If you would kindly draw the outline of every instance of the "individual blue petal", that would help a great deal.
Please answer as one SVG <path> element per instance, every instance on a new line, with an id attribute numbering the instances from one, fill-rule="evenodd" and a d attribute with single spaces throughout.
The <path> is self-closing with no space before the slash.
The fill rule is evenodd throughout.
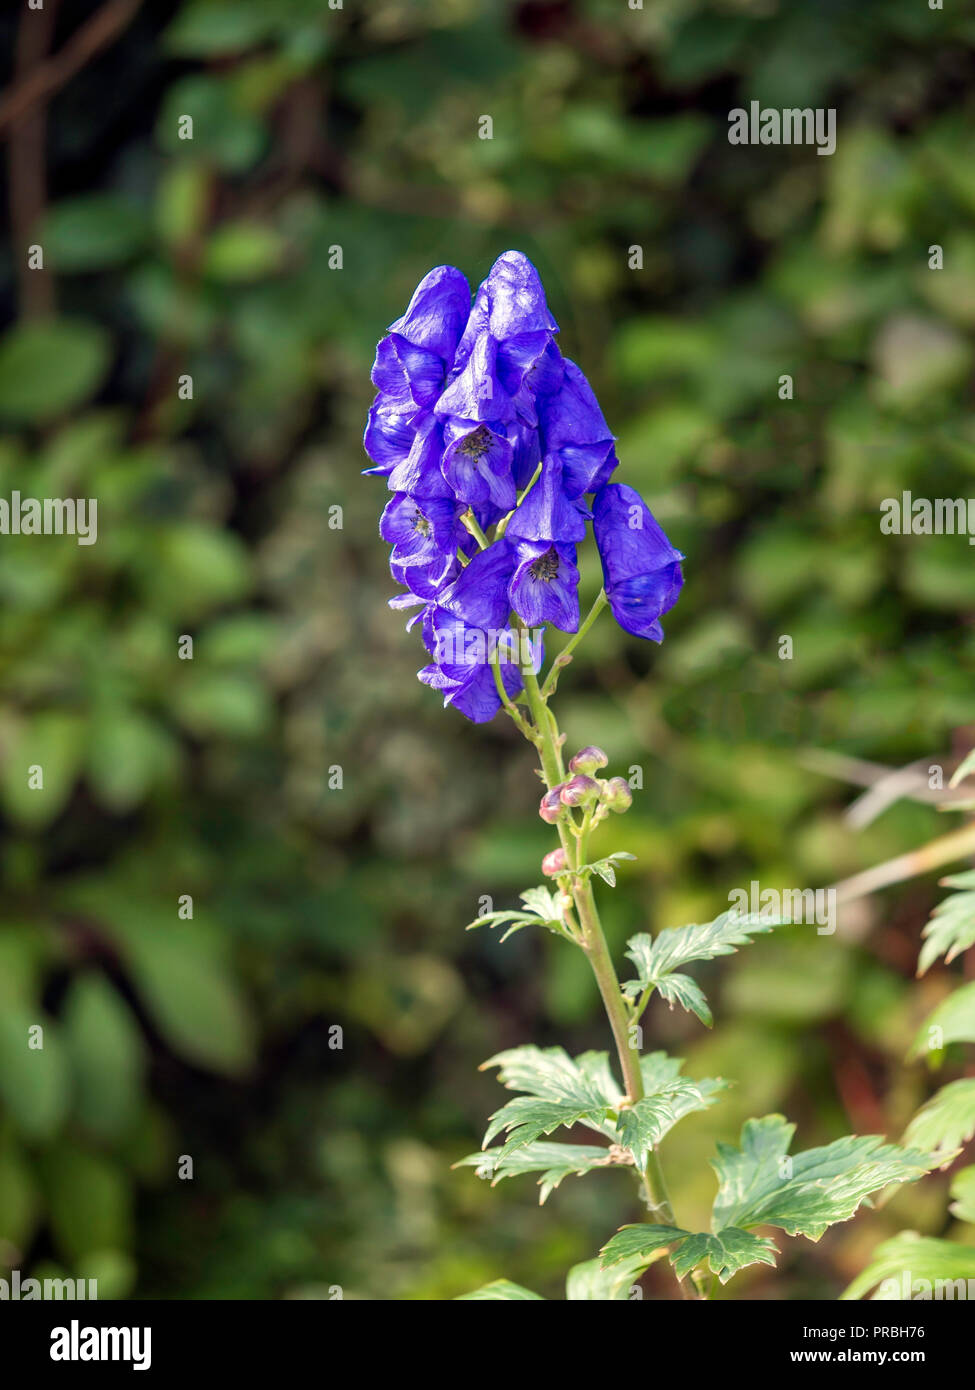
<path id="1" fill-rule="evenodd" d="M 589 514 L 584 505 L 569 499 L 564 490 L 561 462 L 557 455 L 548 455 L 542 462 L 540 474 L 512 515 L 505 532 L 510 539 L 518 538 L 533 541 L 562 542 L 566 543 L 582 541 L 587 533 L 585 517 Z"/>
<path id="2" fill-rule="evenodd" d="M 552 395 L 561 388 L 565 375 L 565 360 L 554 341 L 550 340 L 542 353 L 538 355 L 530 365 L 523 379 L 523 385 L 529 389 L 535 399 L 539 399 Z"/>
<path id="3" fill-rule="evenodd" d="M 447 433 L 449 441 L 443 456 L 442 467 L 443 476 L 458 498 L 474 508 L 492 508 L 500 517 L 515 505 L 516 487 L 512 471 L 513 448 L 507 438 L 494 432 L 489 426 L 471 421 L 450 422 Z"/>
<path id="4" fill-rule="evenodd" d="M 428 565 L 404 565 L 391 558 L 390 571 L 394 579 L 408 588 L 410 592 L 404 595 L 396 595 L 388 601 L 390 608 L 405 608 L 432 601 L 457 577 L 462 567 L 455 556 L 440 556 Z"/>
<path id="5" fill-rule="evenodd" d="M 556 333 L 559 329 L 548 308 L 544 291 L 537 270 L 523 253 L 516 251 L 506 251 L 496 260 L 486 280 L 490 309 L 489 328 L 495 339 L 509 338 L 517 334 L 537 332 Z"/>
<path id="6" fill-rule="evenodd" d="M 414 441 L 415 431 L 412 421 L 416 410 L 403 411 L 397 408 L 381 395 L 375 401 L 370 409 L 363 441 L 365 451 L 377 466 L 363 471 L 368 474 L 388 474 L 409 455 Z"/>
<path id="7" fill-rule="evenodd" d="M 438 598 L 440 606 L 463 619 L 470 627 L 486 630 L 495 630 L 507 627 L 509 612 L 508 587 L 514 568 L 515 558 L 513 548 L 504 540 L 500 540 L 476 554 L 456 579 Z"/>
<path id="8" fill-rule="evenodd" d="M 539 425 L 545 452 L 559 452 L 564 466 L 564 484 L 568 495 L 573 497 L 596 490 L 606 482 L 616 464 L 613 446 L 615 437 L 611 433 L 589 383 L 579 367 L 568 359 L 564 359 L 564 377 L 558 392 L 538 400 Z"/>
<path id="9" fill-rule="evenodd" d="M 536 392 L 540 382 L 555 391 L 561 378 L 561 357 L 549 334 L 545 332 L 522 333 L 498 342 L 496 362 L 498 378 L 509 395 L 516 396 L 528 376 L 532 373 L 532 386 Z M 550 351 L 559 359 L 558 380 L 553 380 L 557 372 L 551 368 L 551 359 L 545 356 Z"/>
<path id="10" fill-rule="evenodd" d="M 488 723 L 501 708 L 493 671 L 488 664 L 473 669 L 461 680 L 452 679 L 437 664 L 430 664 L 417 674 L 422 682 L 444 693 L 444 707 L 452 706 L 474 723 Z M 502 682 L 510 699 L 522 688 L 522 675 L 516 664 L 501 665 Z"/>
<path id="11" fill-rule="evenodd" d="M 617 622 L 631 634 L 660 642 L 664 636 L 658 619 L 676 603 L 683 581 L 681 562 L 684 557 L 672 545 L 639 494 L 628 485 L 606 484 L 596 495 L 593 506 L 594 530 L 603 568 L 605 592 Z"/>
<path id="12" fill-rule="evenodd" d="M 540 461 L 540 448 L 538 431 L 535 425 L 520 418 L 507 426 L 507 436 L 513 447 L 511 470 L 516 489 L 520 491 L 526 487 L 534 475 Z"/>
<path id="13" fill-rule="evenodd" d="M 405 314 L 390 326 L 390 332 L 395 332 L 416 346 L 436 353 L 448 364 L 452 361 L 459 340 L 467 322 L 471 301 L 470 285 L 460 269 L 450 266 L 439 266 L 429 272 L 417 286 Z"/>
<path id="14" fill-rule="evenodd" d="M 574 633 L 578 630 L 580 618 L 578 593 L 579 573 L 575 563 L 575 547 L 570 545 L 556 545 L 545 542 L 522 541 L 515 546 L 516 566 L 509 588 L 510 603 L 522 621 L 532 628 L 549 622 L 561 630 Z"/>
<path id="15" fill-rule="evenodd" d="M 466 680 L 445 696 L 445 704 L 456 708 L 470 720 L 476 723 L 488 722 L 502 708 L 498 693 L 494 673 L 488 664 L 476 669 Z M 500 668 L 502 683 L 510 699 L 522 689 L 523 679 L 519 666 L 510 662 L 501 662 Z"/>
<path id="16" fill-rule="evenodd" d="M 482 282 L 477 291 L 461 338 L 454 355 L 453 364 L 448 380 L 452 381 L 461 374 L 468 362 L 478 339 L 489 330 L 490 306 L 486 282 Z"/>
<path id="17" fill-rule="evenodd" d="M 612 440 L 596 444 L 576 446 L 564 446 L 558 452 L 563 465 L 563 480 L 567 495 L 575 498 L 598 490 L 608 482 L 619 463 Z"/>
<path id="18" fill-rule="evenodd" d="M 388 486 L 392 491 L 427 497 L 453 497 L 453 491 L 444 476 L 441 467 L 444 449 L 443 429 L 441 423 L 431 414 L 425 414 L 416 421 L 413 443 L 409 455 L 388 474 Z"/>
<path id="19" fill-rule="evenodd" d="M 506 422 L 514 417 L 513 403 L 497 374 L 497 343 L 490 333 L 482 333 L 478 338 L 464 370 L 447 386 L 434 406 L 435 415 L 443 419 L 450 417 L 479 422 Z"/>
<path id="20" fill-rule="evenodd" d="M 388 400 L 402 410 L 432 405 L 442 391 L 445 377 L 444 363 L 436 353 L 417 346 L 398 334 L 392 333 L 378 343 L 371 375 L 372 381 Z"/>
<path id="21" fill-rule="evenodd" d="M 422 498 L 396 493 L 386 507 L 379 524 L 380 535 L 393 547 L 393 559 L 404 566 L 430 565 L 445 557 L 455 557 L 458 542 L 465 533 L 457 520 L 459 507 L 454 499 Z"/>

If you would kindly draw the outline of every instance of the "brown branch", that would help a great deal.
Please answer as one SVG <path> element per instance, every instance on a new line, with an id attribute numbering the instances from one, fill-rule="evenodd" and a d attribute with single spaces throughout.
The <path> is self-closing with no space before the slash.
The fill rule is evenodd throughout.
<path id="1" fill-rule="evenodd" d="M 9 208 L 18 286 L 18 299 L 21 315 L 30 319 L 54 312 L 54 280 L 48 269 L 31 269 L 28 264 L 28 249 L 39 233 L 47 200 L 46 161 L 46 112 L 43 107 L 25 114 L 14 124 L 11 134 L 8 165 Z M 14 73 L 26 82 L 42 65 L 53 38 L 56 1 L 40 11 L 23 9 L 17 35 Z"/>
<path id="2" fill-rule="evenodd" d="M 109 0 L 77 30 L 56 54 L 37 64 L 29 74 L 17 80 L 11 91 L 0 99 L 0 132 L 24 119 L 38 103 L 45 102 L 64 85 L 101 49 L 115 40 L 129 24 L 141 5 L 141 0 Z M 31 11 L 24 14 L 24 20 L 36 25 L 47 11 Z"/>

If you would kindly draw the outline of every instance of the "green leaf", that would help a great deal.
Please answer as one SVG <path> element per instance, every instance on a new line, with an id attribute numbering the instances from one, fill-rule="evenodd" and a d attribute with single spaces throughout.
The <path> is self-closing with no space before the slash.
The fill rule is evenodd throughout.
<path id="1" fill-rule="evenodd" d="M 975 943 L 975 891 L 955 892 L 936 906 L 922 932 L 925 942 L 920 954 L 917 973 L 922 976 L 937 958 L 943 955 L 947 964 Z M 970 889 L 975 888 L 975 874 L 968 873 L 940 880 L 944 886 Z"/>
<path id="2" fill-rule="evenodd" d="M 546 920 L 559 920 L 561 916 L 557 897 L 554 892 L 543 885 L 538 887 L 526 890 L 519 895 L 529 911 Z"/>
<path id="3" fill-rule="evenodd" d="M 957 1080 L 943 1087 L 916 1113 L 905 1130 L 903 1143 L 939 1157 L 946 1166 L 975 1133 L 975 1078 Z"/>
<path id="4" fill-rule="evenodd" d="M 538 1183 L 540 1187 L 539 1205 L 543 1205 L 548 1196 L 569 1175 L 583 1175 L 592 1169 L 631 1164 L 632 1156 L 601 1146 L 538 1141 L 507 1153 L 502 1146 L 469 1155 L 455 1163 L 453 1167 L 474 1167 L 477 1177 L 491 1181 L 492 1186 L 505 1179 L 529 1173 L 539 1173 Z"/>
<path id="5" fill-rule="evenodd" d="M 656 983 L 657 992 L 669 1003 L 671 1010 L 675 1003 L 680 1004 L 682 1008 L 693 1013 L 708 1027 L 713 1026 L 713 1016 L 703 991 L 689 976 L 678 973 L 662 977 Z"/>
<path id="6" fill-rule="evenodd" d="M 528 1144 L 562 1126 L 570 1127 L 580 1122 L 591 1128 L 598 1128 L 608 1112 L 597 1100 L 581 1098 L 558 1101 L 540 1100 L 531 1096 L 520 1096 L 508 1102 L 491 1116 L 483 1141 L 485 1145 L 503 1131 L 508 1135 L 503 1150 L 505 1154 L 516 1148 Z"/>
<path id="7" fill-rule="evenodd" d="M 718 1230 L 731 1225 L 745 1229 L 760 1225 L 779 1226 L 789 1234 L 817 1240 L 830 1225 L 849 1219 L 864 1201 L 889 1184 L 917 1180 L 934 1165 L 930 1156 L 888 1144 L 879 1136 L 849 1136 L 788 1158 L 788 1149 L 796 1127 L 779 1115 L 770 1115 L 758 1120 L 747 1120 L 741 1131 L 740 1149 L 719 1142 L 717 1159 L 713 1163 L 719 1178 L 719 1189 L 712 1212 L 712 1227 Z"/>
<path id="8" fill-rule="evenodd" d="M 95 1134 L 108 1137 L 118 1136 L 133 1122 L 141 1100 L 141 1081 L 144 1063 L 142 1034 L 130 1010 L 119 995 L 101 975 L 84 974 L 74 980 L 69 991 L 62 1016 L 65 1043 L 74 1073 L 74 1104 L 82 1122 Z"/>
<path id="9" fill-rule="evenodd" d="M 579 1123 L 630 1149 L 639 1164 L 645 1164 L 648 1151 L 686 1114 L 711 1104 L 725 1084 L 716 1078 L 695 1083 L 679 1076 L 682 1061 L 658 1052 L 640 1060 L 646 1096 L 634 1106 L 622 1105 L 625 1098 L 611 1070 L 606 1052 L 588 1052 L 573 1060 L 560 1048 L 540 1049 L 530 1045 L 503 1052 L 485 1062 L 482 1069 L 496 1065 L 501 1068 L 499 1079 L 507 1088 L 529 1093 L 511 1100 L 491 1117 L 483 1145 L 505 1130 L 510 1136 L 498 1155 L 504 1157 L 560 1127 Z"/>
<path id="10" fill-rule="evenodd" d="M 42 1206 L 37 1191 L 32 1165 L 8 1137 L 0 1149 L 0 1244 L 9 1249 L 23 1250 L 28 1246 L 40 1219 Z"/>
<path id="11" fill-rule="evenodd" d="M 704 1097 L 696 1084 L 684 1078 L 669 1081 L 656 1092 L 645 1096 L 631 1106 L 625 1107 L 619 1113 L 618 1126 L 621 1142 L 630 1150 L 639 1169 L 645 1168 L 649 1154 L 684 1114 L 707 1107 L 713 1100 Z"/>
<path id="12" fill-rule="evenodd" d="M 211 279 L 231 283 L 238 283 L 262 278 L 278 269 L 284 252 L 284 242 L 276 231 L 259 223 L 236 222 L 223 224 L 210 239 L 204 259 L 204 271 Z"/>
<path id="13" fill-rule="evenodd" d="M 50 319 L 25 323 L 11 329 L 0 341 L 0 417 L 21 424 L 43 423 L 80 405 L 98 388 L 108 368 L 111 342 L 103 329 L 88 321 Z"/>
<path id="14" fill-rule="evenodd" d="M 605 1266 L 612 1266 L 621 1261 L 631 1261 L 630 1268 L 647 1266 L 655 1258 L 662 1247 L 671 1246 L 670 1260 L 679 1278 L 683 1278 L 706 1259 L 712 1271 L 724 1284 L 740 1269 L 755 1263 L 774 1265 L 777 1248 L 771 1240 L 736 1228 L 725 1228 L 715 1233 L 691 1233 L 681 1228 L 647 1225 L 624 1226 L 604 1247 L 600 1255 Z"/>
<path id="15" fill-rule="evenodd" d="M 172 931 L 166 936 L 156 933 L 131 937 L 127 943 L 135 985 L 163 1035 L 178 1054 L 204 1068 L 233 1075 L 245 1073 L 253 1063 L 254 1045 L 252 1022 L 235 985 L 220 962 L 193 948 L 188 939 Z"/>
<path id="16" fill-rule="evenodd" d="M 500 910 L 485 914 L 467 925 L 466 930 L 471 930 L 481 926 L 497 927 L 508 924 L 508 929 L 501 938 L 502 942 L 516 932 L 528 926 L 542 926 L 566 936 L 566 930 L 556 896 L 546 887 L 542 886 L 524 891 L 519 895 L 527 910 Z"/>
<path id="17" fill-rule="evenodd" d="M 957 1220 L 975 1225 L 975 1166 L 969 1166 L 959 1171 L 954 1177 L 950 1187 L 950 1194 L 955 1200 L 948 1209 Z"/>
<path id="18" fill-rule="evenodd" d="M 582 1123 L 600 1133 L 612 1134 L 611 1107 L 619 1098 L 619 1091 L 612 1079 L 606 1053 L 587 1053 L 574 1060 L 561 1048 L 542 1049 L 529 1045 L 497 1054 L 482 1065 L 482 1070 L 493 1065 L 500 1068 L 499 1079 L 506 1088 L 529 1092 L 512 1100 L 492 1115 L 483 1142 L 484 1148 L 502 1131 L 509 1133 L 503 1152 L 526 1145 L 559 1127 Z"/>
<path id="19" fill-rule="evenodd" d="M 909 1060 L 914 1059 L 930 1051 L 937 1051 L 953 1042 L 975 1042 L 975 980 L 957 989 L 937 1006 L 919 1030 L 908 1053 Z M 934 1029 L 938 1030 L 936 1037 L 931 1037 Z"/>
<path id="20" fill-rule="evenodd" d="M 635 860 L 635 855 L 625 852 L 616 852 L 589 864 L 580 865 L 577 871 L 579 875 L 595 873 L 611 887 L 616 887 L 616 878 L 615 867 L 616 863 L 629 860 Z"/>
<path id="21" fill-rule="evenodd" d="M 624 987 L 628 993 L 639 994 L 647 984 L 654 983 L 680 966 L 695 960 L 709 960 L 716 957 L 735 953 L 739 946 L 749 944 L 754 935 L 765 934 L 785 923 L 776 918 L 767 918 L 756 915 L 746 916 L 730 911 L 722 914 L 711 923 L 664 929 L 654 938 L 644 933 L 629 939 L 626 955 L 636 965 L 640 978 L 630 982 Z"/>
<path id="22" fill-rule="evenodd" d="M 87 726 L 84 718 L 75 714 L 53 709 L 39 712 L 14 726 L 0 773 L 0 790 L 6 812 L 19 824 L 32 829 L 43 829 L 53 822 L 65 808 L 74 788 L 85 749 Z M 29 771 L 39 767 L 41 782 L 38 786 L 38 774 Z"/>
<path id="23" fill-rule="evenodd" d="M 758 1263 L 774 1266 L 778 1247 L 769 1239 L 735 1227 L 726 1227 L 716 1233 L 700 1233 L 690 1235 L 671 1252 L 671 1262 L 678 1277 L 683 1278 L 706 1259 L 712 1272 L 725 1284 L 733 1275 L 746 1266 Z"/>
<path id="24" fill-rule="evenodd" d="M 649 1265 L 663 1248 L 684 1240 L 691 1233 L 682 1228 L 647 1223 L 624 1226 L 610 1239 L 600 1252 L 601 1263 L 608 1268 L 624 1261 L 629 1262 L 643 1261 L 643 1267 Z"/>
<path id="25" fill-rule="evenodd" d="M 949 788 L 954 788 L 965 778 L 975 772 L 975 748 L 971 748 L 953 774 L 949 782 Z"/>
<path id="26" fill-rule="evenodd" d="M 912 1231 L 905 1231 L 882 1243 L 874 1250 L 871 1262 L 840 1295 L 841 1300 L 861 1299 L 873 1286 L 880 1285 L 872 1298 L 879 1301 L 902 1300 L 925 1292 L 931 1296 L 933 1282 L 975 1278 L 975 1246 L 922 1236 Z M 927 1288 L 914 1286 L 920 1280 L 927 1281 Z M 944 1297 L 944 1290 L 935 1296 Z"/>
<path id="27" fill-rule="evenodd" d="M 39 1141 L 51 1139 L 59 1130 L 67 1112 L 70 1096 L 70 1080 L 65 1056 L 52 1019 L 39 1011 L 5 1008 L 0 1014 L 0 1100 L 17 1130 L 27 1140 Z M 43 1028 L 43 1047 L 29 1046 L 30 1039 L 39 1040 L 40 1036 L 29 1031 L 38 1025 Z"/>
<path id="28" fill-rule="evenodd" d="M 131 1243 L 132 1229 L 131 1190 L 121 1169 L 104 1158 L 70 1144 L 61 1143 L 45 1153 L 42 1165 L 51 1223 L 58 1248 L 66 1260 L 80 1266 L 91 1253 L 112 1249 L 126 1249 Z"/>
<path id="29" fill-rule="evenodd" d="M 177 16 L 164 32 L 163 45 L 167 51 L 179 57 L 205 59 L 237 53 L 261 43 L 276 30 L 280 20 L 273 10 L 259 5 L 214 3 L 210 0 L 192 0 L 179 9 Z"/>
<path id="30" fill-rule="evenodd" d="M 524 1301 L 544 1301 L 541 1296 L 514 1282 L 504 1279 L 499 1279 L 489 1283 L 470 1293 L 459 1296 L 454 1301 L 489 1300 Z"/>
<path id="31" fill-rule="evenodd" d="M 612 1269 L 605 1269 L 598 1258 L 575 1265 L 569 1271 L 566 1282 L 566 1297 L 568 1301 L 628 1301 L 632 1285 L 647 1266 L 641 1256 L 618 1262 Z"/>
<path id="32" fill-rule="evenodd" d="M 148 223 L 141 206 L 133 200 L 119 195 L 100 193 L 60 201 L 46 215 L 42 239 L 47 265 L 54 274 L 94 271 L 124 264 L 142 249 L 147 239 Z"/>

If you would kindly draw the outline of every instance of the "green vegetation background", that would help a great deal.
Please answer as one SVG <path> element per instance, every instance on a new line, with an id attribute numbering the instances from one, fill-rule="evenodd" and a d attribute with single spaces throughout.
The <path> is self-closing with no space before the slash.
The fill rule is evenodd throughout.
<path id="1" fill-rule="evenodd" d="M 10 326 L 0 341 L 0 492 L 98 498 L 98 542 L 2 537 L 0 550 L 0 816 L 0 1266 L 98 1276 L 102 1297 L 290 1297 L 449 1298 L 500 1274 L 560 1297 L 565 1271 L 638 1213 L 625 1174 L 569 1179 L 541 1211 L 529 1178 L 491 1189 L 450 1163 L 475 1148 L 500 1091 L 478 1062 L 520 1041 L 602 1048 L 610 1041 L 583 961 L 557 940 L 462 933 L 484 896 L 512 905 L 549 846 L 528 751 L 505 722 L 475 730 L 415 680 L 421 647 L 384 603 L 393 590 L 376 530 L 384 483 L 359 477 L 372 348 L 428 267 L 450 261 L 478 282 L 498 252 L 517 246 L 539 265 L 567 352 L 589 373 L 619 439 L 620 478 L 642 490 L 686 559 L 686 587 L 661 649 L 631 642 L 604 617 L 564 679 L 559 709 L 571 741 L 604 744 L 617 772 L 642 767 L 646 786 L 601 844 L 638 857 L 602 896 L 611 937 L 714 917 L 736 886 L 823 886 L 957 824 L 916 803 L 899 803 L 860 835 L 841 820 L 852 792 L 803 766 L 812 746 L 891 764 L 951 758 L 973 720 L 975 557 L 964 538 L 882 537 L 877 507 L 887 495 L 968 496 L 975 486 L 972 6 L 907 0 L 670 0 L 476 4 L 474 0 L 239 0 L 150 5 L 46 102 L 45 182 L 25 153 L 31 119 L 13 125 L 8 176 L 12 236 L 2 264 Z M 951 983 L 946 969 L 912 982 L 920 930 L 938 891 L 932 879 L 853 907 L 835 938 L 797 929 L 706 968 L 718 1031 L 654 1004 L 647 1039 L 738 1083 L 719 1107 L 683 1123 L 663 1152 L 682 1224 L 707 1217 L 712 1135 L 732 1139 L 743 1117 L 781 1108 L 798 1121 L 803 1148 L 851 1129 L 896 1135 L 933 1083 L 902 1060 L 914 1028 Z M 946 1178 L 938 1175 L 814 1244 L 785 1240 L 780 1272 L 752 1270 L 732 1286 L 739 1298 L 833 1297 L 887 1231 L 943 1231 Z M 727 110 L 749 102 L 838 108 L 837 152 L 728 145 Z M 62 45 L 94 5 L 66 7 L 50 42 Z M 14 91 L 17 42 L 20 9 L 2 20 Z M 24 240 L 44 245 L 44 275 L 26 271 Z M 44 1052 L 25 1050 L 27 1026 L 44 1024 Z M 27 790 L 27 766 L 44 765 L 44 793 Z M 194 637 L 193 661 L 176 659 L 180 634 Z M 179 115 L 193 115 L 193 141 L 176 138 Z M 193 1157 L 193 1182 L 177 1179 L 179 1155 Z M 493 116 L 494 140 L 476 138 L 480 115 Z M 930 245 L 944 246 L 945 269 L 928 269 Z"/>

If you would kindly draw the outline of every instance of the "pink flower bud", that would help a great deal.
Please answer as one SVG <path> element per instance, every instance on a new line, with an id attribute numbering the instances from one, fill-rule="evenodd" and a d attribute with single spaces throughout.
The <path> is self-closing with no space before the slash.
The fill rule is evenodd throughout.
<path id="1" fill-rule="evenodd" d="M 548 853 L 542 861 L 542 873 L 549 877 L 555 877 L 559 874 L 566 871 L 568 865 L 564 849 L 560 847 Z"/>
<path id="2" fill-rule="evenodd" d="M 547 824 L 556 824 L 562 812 L 562 807 L 559 795 L 561 787 L 557 787 L 545 793 L 541 800 L 539 808 L 539 815 Z"/>
<path id="3" fill-rule="evenodd" d="M 608 763 L 608 757 L 602 749 L 594 746 L 586 746 L 571 758 L 568 765 L 571 772 L 590 775 L 599 769 L 606 767 Z"/>
<path id="4" fill-rule="evenodd" d="M 599 794 L 599 785 L 594 779 L 583 775 L 576 775 L 563 785 L 560 791 L 560 798 L 563 804 L 572 807 L 584 805 L 594 800 Z"/>
<path id="5" fill-rule="evenodd" d="M 619 813 L 623 813 L 629 809 L 632 804 L 632 792 L 627 782 L 623 777 L 617 776 L 605 783 L 601 798 L 602 802 L 609 810 Z"/>

